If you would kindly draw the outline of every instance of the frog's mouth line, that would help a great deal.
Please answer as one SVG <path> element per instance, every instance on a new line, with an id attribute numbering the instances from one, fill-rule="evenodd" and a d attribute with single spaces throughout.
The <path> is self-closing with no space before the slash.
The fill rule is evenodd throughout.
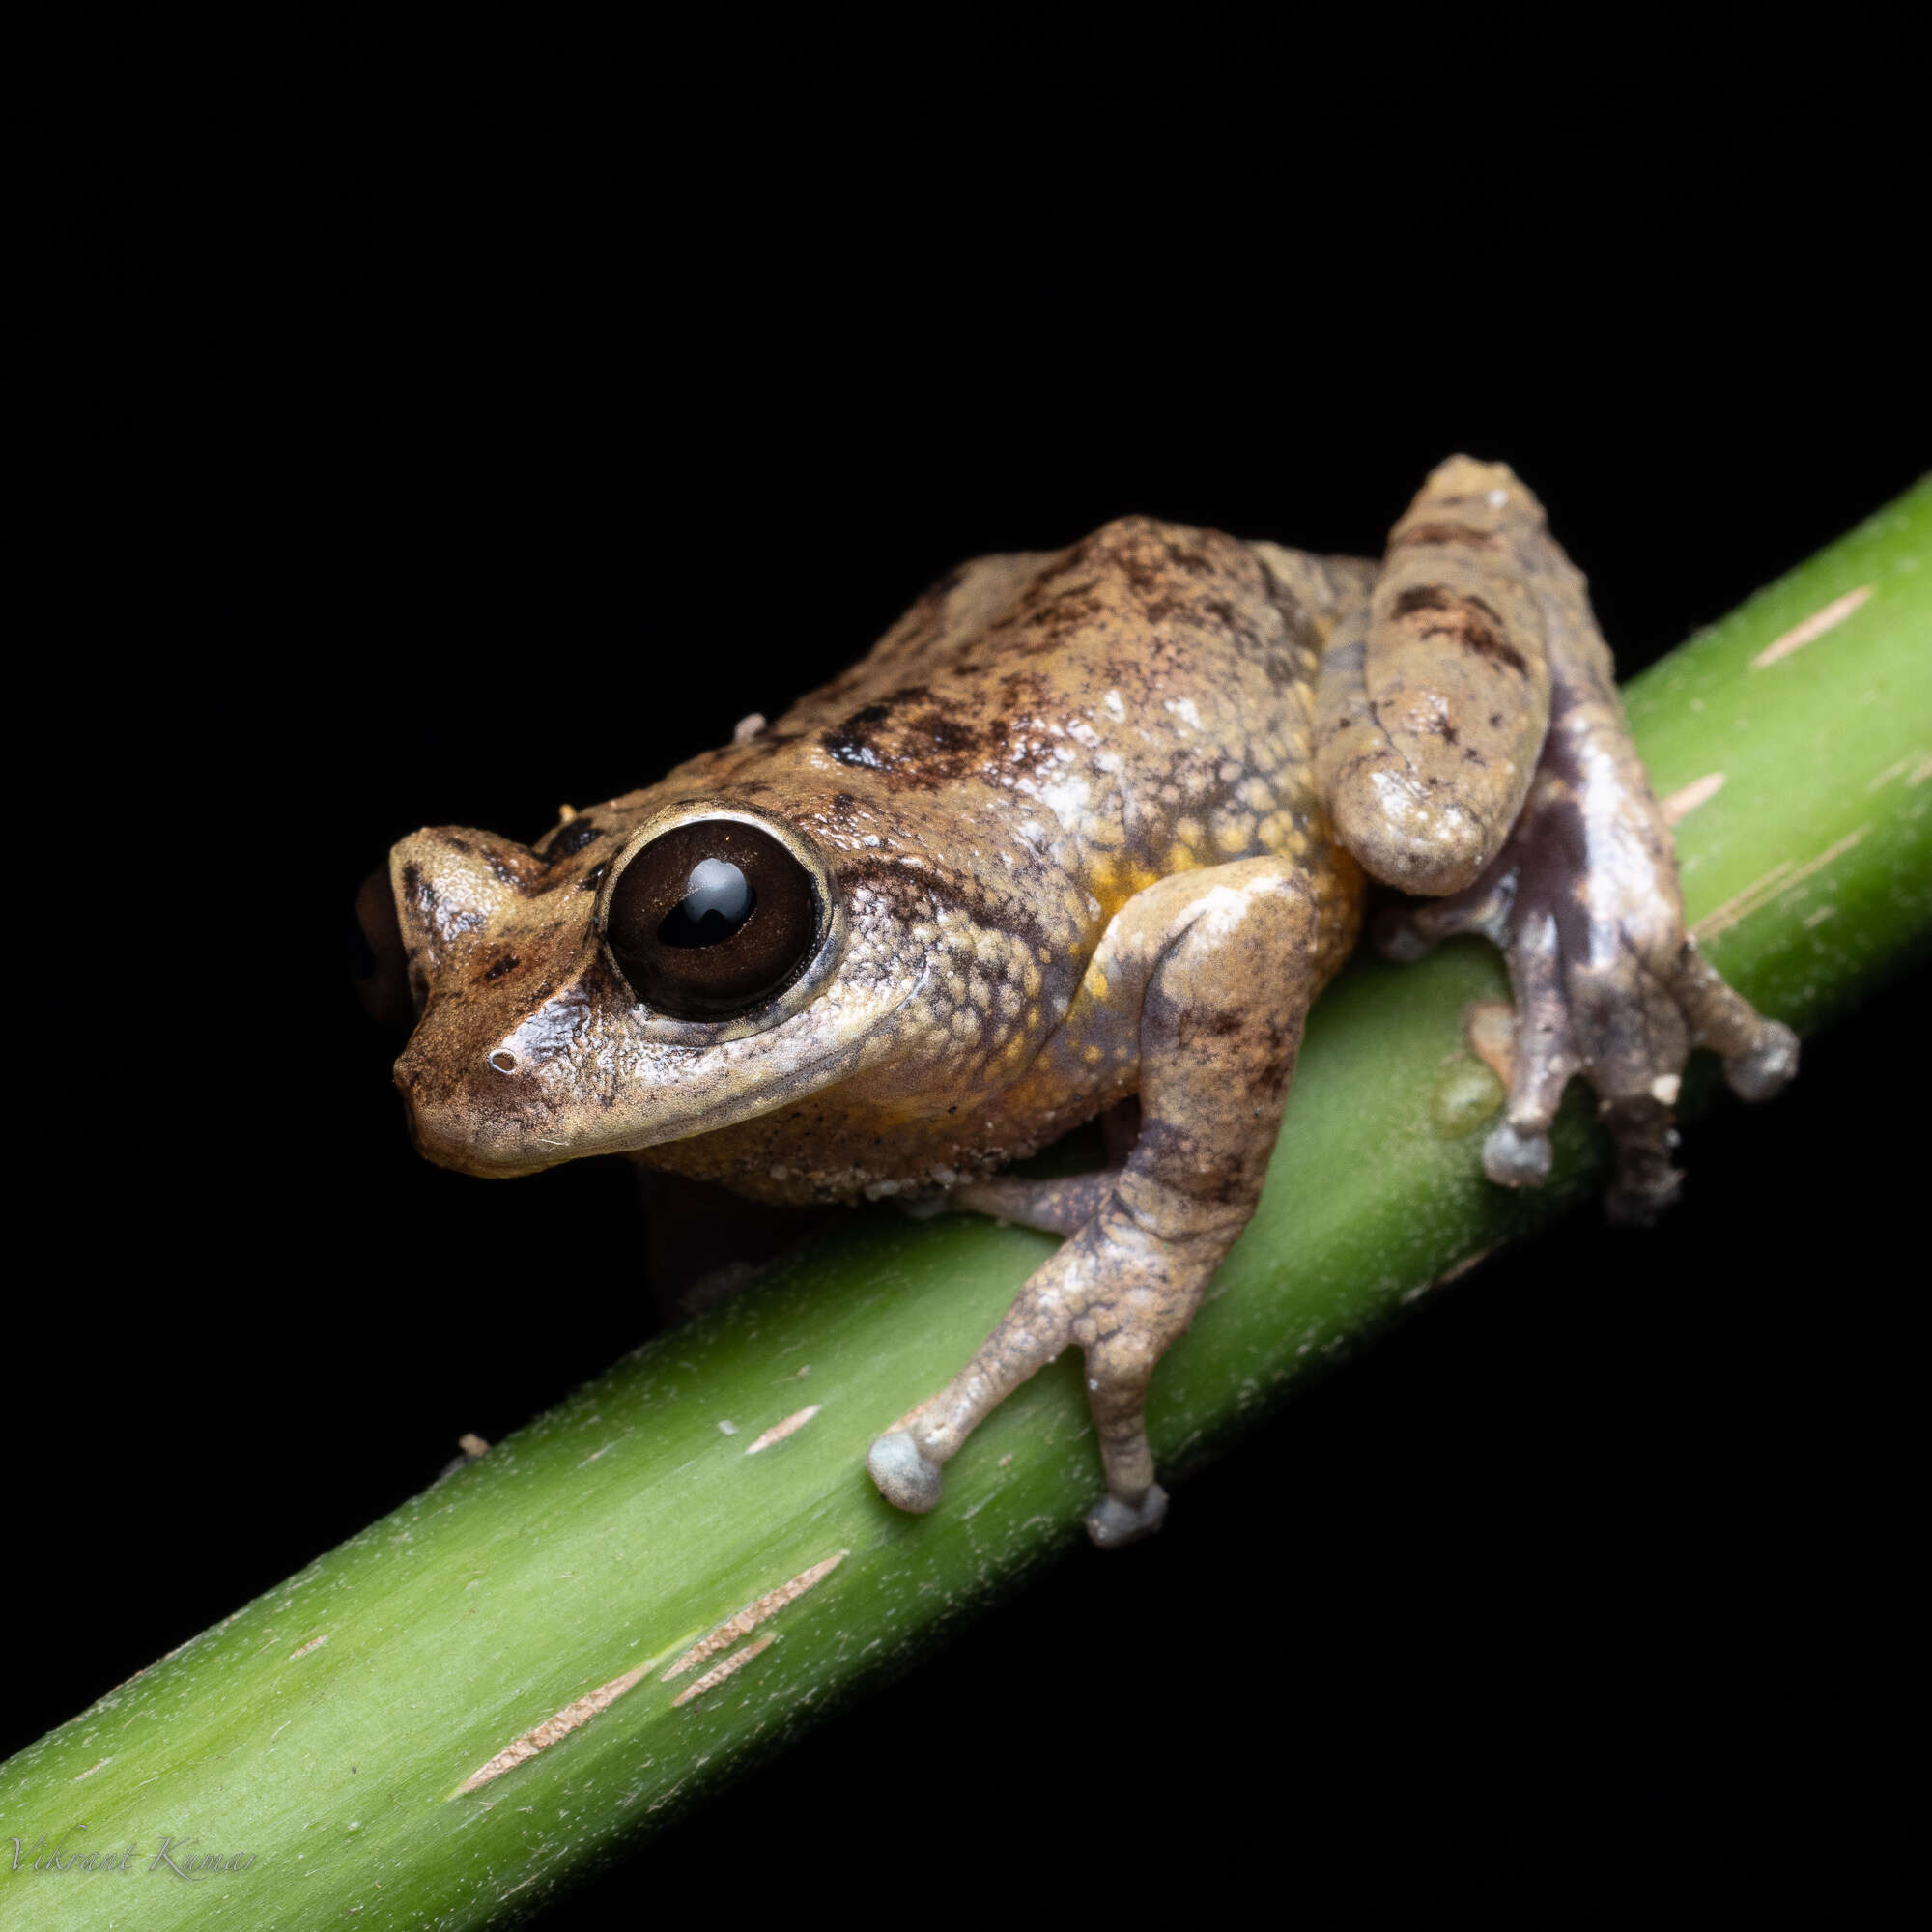
<path id="1" fill-rule="evenodd" d="M 925 961 L 917 980 L 902 998 L 869 1023 L 860 1040 L 830 1049 L 817 1058 L 803 1063 L 762 1091 L 732 1094 L 696 1113 L 682 1117 L 660 1132 L 643 1139 L 625 1138 L 621 1144 L 593 1151 L 626 1152 L 716 1131 L 780 1109 L 836 1078 L 861 1070 L 866 1063 L 866 1046 L 877 1042 L 902 1010 L 923 995 L 931 977 L 931 961 Z"/>
<path id="2" fill-rule="evenodd" d="M 424 1146 L 412 1105 L 409 1108 L 411 1135 L 418 1152 L 433 1163 L 482 1179 L 515 1179 L 595 1155 L 622 1154 L 720 1130 L 778 1110 L 837 1078 L 860 1070 L 866 1063 L 866 1045 L 878 1042 L 896 1017 L 925 992 L 932 970 L 928 960 L 908 992 L 870 1022 L 859 1041 L 838 1045 L 788 1070 L 762 1087 L 728 1094 L 696 1113 L 680 1115 L 665 1123 L 661 1132 L 619 1132 L 604 1143 L 572 1142 L 532 1133 L 523 1145 L 527 1148 L 554 1146 L 567 1150 L 549 1159 L 484 1162 L 469 1150 L 450 1151 L 454 1158 Z"/>

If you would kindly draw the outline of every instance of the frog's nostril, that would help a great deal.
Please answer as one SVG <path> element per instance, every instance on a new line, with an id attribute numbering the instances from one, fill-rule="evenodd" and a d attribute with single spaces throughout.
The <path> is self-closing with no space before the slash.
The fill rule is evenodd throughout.
<path id="1" fill-rule="evenodd" d="M 517 1065 L 516 1056 L 505 1050 L 498 1050 L 491 1053 L 488 1058 L 490 1065 L 499 1072 L 507 1074 L 515 1070 Z"/>

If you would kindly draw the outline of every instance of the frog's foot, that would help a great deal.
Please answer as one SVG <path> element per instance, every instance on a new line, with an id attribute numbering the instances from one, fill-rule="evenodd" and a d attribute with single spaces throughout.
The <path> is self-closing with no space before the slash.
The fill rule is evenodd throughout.
<path id="1" fill-rule="evenodd" d="M 1172 1340 L 1182 1332 L 1238 1226 L 1195 1227 L 1168 1202 L 1141 1211 L 1151 1219 L 1166 1208 L 1173 1239 L 1155 1233 L 1123 1204 L 1108 1176 L 1110 1200 L 1029 1278 L 1008 1314 L 965 1369 L 945 1388 L 872 1443 L 867 1467 L 884 1499 L 899 1508 L 924 1514 L 940 1502 L 944 1467 L 975 1428 L 1010 1392 L 1071 1345 L 1084 1350 L 1087 1388 L 1107 1484 L 1107 1496 L 1086 1518 L 1090 1535 L 1102 1548 L 1123 1544 L 1157 1529 L 1166 1507 L 1146 1435 L 1144 1405 L 1153 1367 Z M 1149 1194 L 1126 1181 L 1127 1193 Z"/>
<path id="2" fill-rule="evenodd" d="M 886 1500 L 917 1512 L 937 1504 L 943 1466 L 1004 1398 L 1069 1347 L 1080 1348 L 1107 1494 L 1087 1520 L 1094 1543 L 1110 1548 L 1154 1530 L 1166 1509 L 1145 1427 L 1145 1400 L 1156 1362 L 1189 1322 L 1217 1267 L 1252 1213 L 1268 1162 L 1310 994 L 1317 919 L 1306 882 L 1284 861 L 1258 858 L 1175 876 L 1147 889 L 1117 916 L 1097 962 L 1118 995 L 1133 995 L 1138 1015 L 1140 1123 L 1123 1166 L 1054 1182 L 1000 1177 L 955 1187 L 951 1202 L 1070 1236 L 1030 1277 L 992 1334 L 953 1380 L 873 1442 L 867 1467 Z"/>
<path id="3" fill-rule="evenodd" d="M 1369 604 L 1337 628 L 1321 666 L 1318 770 L 1345 841 L 1373 876 L 1435 901 L 1382 923 L 1378 940 L 1395 957 L 1413 957 L 1454 932 L 1482 931 L 1506 952 L 1518 1021 L 1507 1114 L 1485 1145 L 1485 1172 L 1502 1185 L 1535 1185 L 1550 1167 L 1549 1127 L 1569 1078 L 1580 1072 L 1593 1084 L 1619 1152 L 1612 1213 L 1645 1220 L 1675 1194 L 1672 1114 L 1688 1051 L 1702 1043 L 1723 1054 L 1733 1089 L 1752 1100 L 1774 1092 L 1796 1070 L 1797 1041 L 1788 1029 L 1761 1017 L 1702 960 L 1685 928 L 1671 837 L 1634 746 L 1583 579 L 1550 537 L 1541 505 L 1506 468 L 1454 457 L 1435 470 L 1395 531 Z"/>
<path id="4" fill-rule="evenodd" d="M 1769 1097 L 1796 1072 L 1799 1041 L 1788 1027 L 1765 1018 L 1719 978 L 1685 930 L 1668 834 L 1634 757 L 1568 760 L 1560 744 L 1540 772 L 1518 823 L 1493 865 L 1465 892 L 1382 918 L 1375 935 L 1381 951 L 1398 959 L 1415 959 L 1443 938 L 1474 930 L 1505 951 L 1517 1007 L 1507 1111 L 1484 1146 L 1484 1171 L 1496 1184 L 1538 1185 L 1551 1167 L 1550 1126 L 1569 1080 L 1578 1072 L 1591 1081 L 1616 1146 L 1619 1174 L 1605 1207 L 1613 1219 L 1646 1223 L 1671 1202 L 1682 1180 L 1670 1158 L 1677 1141 L 1673 1112 L 1688 1053 L 1702 1044 L 1722 1054 L 1729 1086 L 1747 1101 Z"/>

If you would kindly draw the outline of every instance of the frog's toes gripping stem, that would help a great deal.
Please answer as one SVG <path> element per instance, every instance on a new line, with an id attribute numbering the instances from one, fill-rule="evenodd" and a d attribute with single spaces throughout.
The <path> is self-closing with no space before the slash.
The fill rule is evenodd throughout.
<path id="1" fill-rule="evenodd" d="M 1688 1052 L 1708 1045 L 1723 1056 L 1731 1089 L 1749 1101 L 1771 1096 L 1797 1071 L 1798 1040 L 1789 1028 L 1761 1016 L 1715 972 L 1685 929 L 1669 837 L 1616 709 L 1600 699 L 1559 709 L 1531 795 L 1503 850 L 1482 877 L 1461 894 L 1382 917 L 1374 935 L 1382 952 L 1397 959 L 1414 959 L 1443 938 L 1473 930 L 1504 951 L 1515 995 L 1516 1023 L 1507 1111 L 1484 1146 L 1484 1170 L 1492 1181 L 1510 1186 L 1538 1185 L 1550 1171 L 1550 1125 L 1571 1077 L 1580 1073 L 1592 1083 L 1617 1148 L 1618 1178 L 1605 1206 L 1614 1220 L 1648 1222 L 1674 1198 L 1682 1179 L 1672 1163 L 1674 1107 Z"/>
<path id="2" fill-rule="evenodd" d="M 1797 1041 L 1789 1029 L 1761 1017 L 1704 962 L 1685 927 L 1672 840 L 1631 737 L 1582 577 L 1549 535 L 1541 504 L 1505 467 L 1454 458 L 1436 469 L 1396 529 L 1368 605 L 1342 626 L 1321 666 L 1319 768 L 1343 835 L 1370 873 L 1434 902 L 1383 920 L 1376 936 L 1385 953 L 1410 959 L 1456 932 L 1481 931 L 1506 952 L 1518 1016 L 1507 1113 L 1485 1145 L 1484 1169 L 1500 1185 L 1535 1185 L 1549 1172 L 1549 1128 L 1569 1079 L 1581 1072 L 1592 1084 L 1618 1147 L 1619 1176 L 1608 1205 L 1615 1217 L 1647 1220 L 1675 1195 L 1673 1108 L 1690 1048 L 1708 1044 L 1724 1056 L 1733 1088 L 1748 1099 L 1773 1094 L 1796 1070 Z"/>
<path id="3" fill-rule="evenodd" d="M 883 1497 L 900 1508 L 923 1513 L 939 1502 L 943 1466 L 1000 1401 L 1069 1347 L 1080 1348 L 1108 1494 L 1086 1519 L 1093 1541 L 1107 1548 L 1158 1528 L 1166 1507 L 1145 1429 L 1145 1400 L 1155 1364 L 1189 1322 L 1217 1267 L 1253 1212 L 1272 1149 L 1313 984 L 1317 919 L 1310 891 L 1289 864 L 1255 858 L 1164 879 L 1130 901 L 1110 927 L 1099 964 L 1115 989 L 1137 988 L 1141 1129 L 1123 1167 L 1062 1181 L 998 1177 L 954 1188 L 951 1203 L 1067 1235 L 1063 1246 L 1035 1271 L 985 1343 L 952 1381 L 873 1443 L 867 1464 Z"/>

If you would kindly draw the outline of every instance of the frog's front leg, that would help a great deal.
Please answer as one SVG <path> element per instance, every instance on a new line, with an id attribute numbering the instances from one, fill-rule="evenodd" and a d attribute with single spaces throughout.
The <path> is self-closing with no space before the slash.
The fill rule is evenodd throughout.
<path id="1" fill-rule="evenodd" d="M 1141 1129 L 1122 1169 L 1066 1184 L 1048 1208 L 1028 1182 L 1023 1218 L 1071 1228 L 1069 1239 L 1035 1272 L 984 1345 L 954 1379 L 872 1446 L 867 1465 L 886 1499 L 907 1510 L 929 1511 L 939 1500 L 942 1466 L 1000 1401 L 1070 1345 L 1080 1346 L 1109 1494 L 1088 1517 L 1089 1534 L 1103 1547 L 1128 1541 L 1157 1526 L 1165 1508 L 1145 1432 L 1144 1403 L 1152 1369 L 1173 1340 L 1186 1328 L 1215 1269 L 1253 1213 L 1278 1128 L 1311 991 L 1316 912 L 1307 885 L 1284 861 L 1258 858 L 1176 876 L 1149 888 L 1120 911 L 1093 963 L 1107 984 L 1109 1007 L 1137 1010 Z"/>
<path id="2" fill-rule="evenodd" d="M 1647 1220 L 1675 1195 L 1672 1111 L 1689 1049 L 1709 1044 L 1724 1057 L 1731 1086 L 1748 1100 L 1775 1093 L 1796 1070 L 1798 1044 L 1790 1029 L 1762 1017 L 1716 975 L 1686 931 L 1672 841 L 1632 741 L 1582 578 L 1548 534 L 1541 506 L 1507 469 L 1456 458 L 1437 469 L 1395 531 L 1372 600 L 1322 663 L 1318 771 L 1343 837 L 1372 874 L 1414 892 L 1445 895 L 1433 904 L 1384 918 L 1376 936 L 1385 952 L 1409 959 L 1455 932 L 1482 931 L 1506 952 L 1518 1015 L 1508 1111 L 1484 1147 L 1485 1172 L 1499 1184 L 1537 1184 L 1550 1169 L 1549 1128 L 1569 1079 L 1580 1072 L 1592 1083 L 1618 1147 L 1619 1175 L 1608 1208 L 1621 1218 Z"/>

